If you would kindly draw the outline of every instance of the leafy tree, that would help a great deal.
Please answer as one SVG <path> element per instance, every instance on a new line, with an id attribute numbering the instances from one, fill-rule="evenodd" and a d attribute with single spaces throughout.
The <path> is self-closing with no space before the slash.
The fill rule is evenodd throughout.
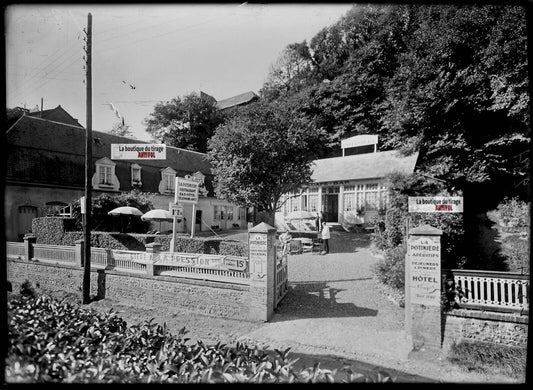
<path id="1" fill-rule="evenodd" d="M 133 135 L 130 129 L 130 125 L 128 125 L 123 122 L 118 122 L 113 125 L 113 126 L 109 133 L 114 135 L 121 136 L 131 136 Z"/>
<path id="2" fill-rule="evenodd" d="M 380 138 L 380 150 L 398 149 L 406 153 L 419 150 L 418 168 L 430 175 L 447 181 L 450 188 L 463 189 L 466 197 L 490 194 L 482 198 L 495 204 L 504 196 L 517 194 L 528 197 L 529 160 L 526 155 L 529 149 L 530 131 L 525 8 L 513 5 L 470 5 L 466 6 L 444 5 L 394 5 L 364 6 L 357 5 L 336 23 L 324 29 L 311 39 L 308 47 L 310 71 L 300 73 L 298 83 L 302 88 L 290 88 L 277 95 L 289 100 L 296 95 L 302 104 L 301 110 L 329 135 L 322 149 L 322 154 L 332 156 L 340 153 L 340 139 L 357 134 L 376 133 Z M 476 206 L 489 207 L 489 203 L 474 202 Z"/>
<path id="3" fill-rule="evenodd" d="M 223 113 L 216 107 L 216 100 L 210 99 L 204 94 L 198 94 L 193 92 L 183 97 L 178 97 L 174 98 L 170 101 L 158 103 L 154 108 L 154 110 L 144 122 L 147 126 L 146 130 L 152 137 L 155 141 L 164 143 L 172 146 L 205 153 L 207 150 L 207 142 L 214 132 L 215 128 L 223 122 Z"/>
<path id="4" fill-rule="evenodd" d="M 298 92 L 313 80 L 314 67 L 309 48 L 305 40 L 304 42 L 290 44 L 284 49 L 274 65 L 271 65 L 268 77 L 260 92 L 262 98 L 268 100 L 272 100 Z"/>
<path id="5" fill-rule="evenodd" d="M 291 106 L 289 101 L 279 101 L 270 103 L 262 101 L 244 107 L 234 116 L 218 128 L 209 142 L 209 151 L 208 156 L 212 164 L 215 177 L 215 185 L 217 196 L 242 206 L 254 206 L 260 211 L 266 212 L 269 217 L 269 223 L 273 224 L 276 207 L 282 194 L 294 191 L 311 180 L 311 162 L 316 158 L 320 143 L 323 142 L 323 133 L 312 121 L 305 118 L 301 111 Z"/>
<path id="6" fill-rule="evenodd" d="M 381 131 L 385 138 L 387 147 L 420 150 L 419 167 L 431 175 L 445 179 L 459 188 L 474 188 L 472 183 L 507 183 L 514 176 L 524 174 L 524 166 L 516 163 L 511 157 L 527 150 L 529 142 L 528 96 L 524 88 L 528 84 L 525 17 L 523 8 L 489 6 L 485 7 L 420 7 L 419 25 L 405 53 L 399 57 L 400 66 L 389 82 L 386 101 L 382 110 Z M 509 62 L 509 56 L 517 60 L 513 67 Z M 510 50 L 505 53 L 500 46 Z"/>

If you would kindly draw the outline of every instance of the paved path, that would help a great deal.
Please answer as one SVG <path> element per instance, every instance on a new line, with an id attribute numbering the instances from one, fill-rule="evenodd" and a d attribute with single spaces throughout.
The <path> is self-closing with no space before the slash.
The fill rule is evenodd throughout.
<path id="1" fill-rule="evenodd" d="M 239 337 L 239 341 L 249 343 L 270 350 L 291 348 L 292 355 L 302 358 L 302 363 L 311 366 L 313 362 L 322 362 L 321 367 L 342 368 L 341 360 L 356 367 L 359 372 L 375 372 L 380 369 L 397 376 L 399 382 L 455 382 L 459 383 L 514 382 L 509 378 L 465 372 L 442 357 L 429 358 L 408 356 L 413 346 L 404 330 L 404 310 L 388 299 L 378 290 L 371 267 L 379 261 L 370 253 L 368 235 L 357 235 L 344 232 L 332 232 L 331 253 L 325 256 L 308 253 L 289 256 L 288 264 L 289 291 L 277 309 L 271 321 Z"/>
<path id="2" fill-rule="evenodd" d="M 369 242 L 361 237 L 340 232 L 332 232 L 331 253 L 324 255 L 307 253 L 289 256 L 288 266 L 289 292 L 277 309 L 271 322 L 242 337 L 243 340 L 261 340 L 270 344 L 283 345 L 319 346 L 333 353 L 351 356 L 388 356 L 395 359 L 406 359 L 410 349 L 410 343 L 404 331 L 404 311 L 377 291 L 371 268 L 377 261 L 370 253 L 368 249 Z"/>

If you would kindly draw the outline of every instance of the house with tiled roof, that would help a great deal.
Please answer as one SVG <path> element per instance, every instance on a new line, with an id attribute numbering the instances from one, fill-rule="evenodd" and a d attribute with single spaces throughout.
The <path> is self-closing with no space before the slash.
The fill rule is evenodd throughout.
<path id="1" fill-rule="evenodd" d="M 74 118 L 65 110 L 59 104 L 56 108 L 50 109 L 31 112 L 25 113 L 29 116 L 37 117 L 51 121 L 69 124 L 73 126 L 82 127 L 76 118 Z"/>
<path id="2" fill-rule="evenodd" d="M 253 102 L 258 100 L 260 96 L 251 91 L 249 91 L 244 93 L 228 98 L 217 101 L 217 107 L 221 110 L 232 108 L 245 105 Z"/>
<path id="3" fill-rule="evenodd" d="M 363 225 L 369 222 L 388 206 L 388 192 L 385 182 L 385 177 L 392 172 L 411 174 L 415 171 L 418 156 L 418 152 L 406 156 L 395 150 L 377 151 L 377 136 L 370 137 L 376 144 L 370 148 L 371 152 L 352 154 L 353 151 L 367 146 L 360 146 L 360 139 L 368 140 L 370 136 L 356 136 L 342 141 L 342 145 L 346 145 L 342 156 L 315 160 L 312 165 L 312 183 L 296 192 L 284 195 L 280 201 L 280 209 L 276 216 L 276 223 L 281 229 L 298 230 L 313 230 L 304 224 L 293 229 L 291 223 L 287 223 L 289 214 L 298 211 L 307 211 L 315 216 L 322 210 L 326 222 L 331 225 Z"/>
<path id="4" fill-rule="evenodd" d="M 5 199 L 6 239 L 15 241 L 31 229 L 31 219 L 51 215 L 84 195 L 85 187 L 85 147 L 86 131 L 83 127 L 42 118 L 36 115 L 24 115 L 6 131 L 7 152 Z M 92 131 L 93 138 L 92 151 L 93 167 L 92 188 L 93 198 L 102 193 L 118 194 L 136 189 L 153 195 L 152 202 L 155 208 L 169 209 L 169 203 L 174 203 L 174 183 L 176 177 L 193 178 L 200 182 L 200 195 L 196 208 L 195 231 L 202 231 L 216 225 L 221 229 L 229 229 L 235 226 L 245 227 L 245 210 L 214 197 L 213 176 L 207 154 L 166 146 L 166 160 L 111 160 L 111 144 L 141 144 L 146 142 L 98 131 Z M 191 231 L 192 205 L 184 204 L 185 219 L 178 226 L 178 231 Z M 172 228 L 172 223 L 163 223 L 163 231 Z"/>

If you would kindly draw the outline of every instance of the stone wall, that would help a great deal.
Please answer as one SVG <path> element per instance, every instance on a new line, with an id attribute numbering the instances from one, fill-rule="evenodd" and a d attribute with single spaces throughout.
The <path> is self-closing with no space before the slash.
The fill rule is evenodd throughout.
<path id="1" fill-rule="evenodd" d="M 260 297 L 249 293 L 250 287 L 246 285 L 163 276 L 135 275 L 112 270 L 91 270 L 91 295 L 141 307 L 157 307 L 167 310 L 174 311 L 183 310 L 201 314 L 248 321 L 264 321 L 263 316 L 255 309 L 261 306 Z M 29 280 L 37 292 L 52 293 L 63 291 L 82 296 L 83 269 L 66 265 L 58 265 L 10 259 L 7 262 L 7 275 L 14 292 L 19 290 L 20 286 L 25 280 Z"/>
<path id="2" fill-rule="evenodd" d="M 463 341 L 475 341 L 512 346 L 526 347 L 528 334 L 528 316 L 518 314 L 489 312 L 474 310 L 461 309 L 444 314 L 444 326 L 443 333 L 444 335 L 443 348 L 447 350 L 454 342 L 457 343 Z"/>

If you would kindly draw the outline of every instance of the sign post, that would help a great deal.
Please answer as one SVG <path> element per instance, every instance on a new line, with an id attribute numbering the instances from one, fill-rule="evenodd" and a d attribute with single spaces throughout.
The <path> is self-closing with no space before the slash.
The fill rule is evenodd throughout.
<path id="1" fill-rule="evenodd" d="M 410 227 L 410 215 L 407 221 L 407 251 L 405 265 L 405 326 L 412 339 L 414 350 L 438 351 L 441 347 L 441 279 L 441 240 L 442 230 L 426 225 L 414 228 Z M 408 213 L 452 213 L 463 212 L 463 197 L 433 196 L 435 197 L 408 197 Z"/>
<path id="2" fill-rule="evenodd" d="M 193 205 L 192 209 L 191 228 L 191 238 L 194 238 L 195 221 L 196 205 L 198 201 L 199 191 L 199 184 L 200 184 L 197 180 L 179 177 L 176 177 L 175 186 L 175 203 L 185 204 L 185 203 Z M 176 216 L 174 219 L 173 237 L 173 241 L 175 237 L 176 223 Z"/>

